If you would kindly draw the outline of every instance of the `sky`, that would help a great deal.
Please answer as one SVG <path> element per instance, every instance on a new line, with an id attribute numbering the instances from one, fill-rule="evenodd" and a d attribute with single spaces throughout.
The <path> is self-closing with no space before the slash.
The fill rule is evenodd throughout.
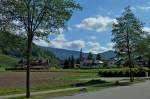
<path id="1" fill-rule="evenodd" d="M 82 48 L 83 51 L 86 52 L 99 53 L 110 50 L 113 50 L 113 42 L 112 44 L 111 39 L 112 34 L 111 32 L 113 23 L 116 22 L 116 18 L 120 16 L 124 10 L 124 8 L 130 5 L 132 10 L 136 17 L 140 19 L 140 21 L 144 23 L 144 28 L 142 29 L 150 33 L 150 1 L 148 0 L 74 0 L 78 3 L 83 7 L 83 11 L 75 11 L 72 17 L 66 24 L 67 25 L 66 29 L 60 29 L 60 34 L 54 35 L 50 35 L 49 40 L 50 38 L 50 43 L 46 43 L 46 42 L 42 40 L 34 41 L 37 45 L 43 46 L 47 46 L 52 47 L 64 49 L 79 51 Z"/>

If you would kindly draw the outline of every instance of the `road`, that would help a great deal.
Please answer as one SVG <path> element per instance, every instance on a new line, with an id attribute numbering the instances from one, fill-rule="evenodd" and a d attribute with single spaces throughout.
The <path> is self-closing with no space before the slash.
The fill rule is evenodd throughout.
<path id="1" fill-rule="evenodd" d="M 77 95 L 73 96 L 67 96 L 59 98 L 54 98 L 57 99 L 150 99 L 150 81 L 146 81 L 146 82 L 133 85 L 129 86 L 125 86 L 115 87 L 107 89 L 101 91 L 93 92 L 82 94 Z"/>

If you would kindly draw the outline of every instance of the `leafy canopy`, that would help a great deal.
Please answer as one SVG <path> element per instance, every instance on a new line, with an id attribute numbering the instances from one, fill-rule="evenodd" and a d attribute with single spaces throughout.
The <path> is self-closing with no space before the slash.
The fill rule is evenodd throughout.
<path id="1" fill-rule="evenodd" d="M 113 24 L 112 36 L 113 36 L 112 40 L 115 44 L 114 45 L 115 50 L 117 54 L 118 60 L 123 62 L 120 62 L 126 65 L 130 65 L 131 68 L 131 64 L 134 65 L 135 58 L 136 56 L 136 52 L 138 48 L 139 44 L 143 38 L 144 33 L 143 30 L 143 24 L 139 21 L 138 17 L 137 19 L 131 10 L 129 5 L 128 7 L 125 8 L 125 10 L 120 17 L 116 18 L 117 22 Z"/>
<path id="2" fill-rule="evenodd" d="M 70 19 L 72 15 L 74 10 L 81 9 L 80 5 L 72 0 L 0 0 L 0 13 L 1 17 L 0 20 L 1 26 L 0 26 L 2 30 L 9 29 L 12 33 L 12 31 L 21 30 L 18 32 L 26 32 L 28 37 L 30 35 L 38 37 L 43 37 L 47 36 L 51 33 L 55 33 L 58 32 L 59 28 L 61 28 L 65 26 L 65 22 L 69 20 Z M 6 23 L 7 21 L 9 24 L 9 25 L 7 24 L 4 28 L 4 24 L 2 23 Z M 3 25 L 3 29 L 2 27 Z M 4 20 L 5 19 L 7 20 Z"/>
<path id="3" fill-rule="evenodd" d="M 142 40 L 143 38 L 143 25 L 135 16 L 132 12 L 130 8 L 130 6 L 129 6 L 125 8 L 125 10 L 119 18 L 115 18 L 117 19 L 117 22 L 113 24 L 113 28 L 112 33 L 113 37 L 112 40 L 115 44 L 114 48 L 115 48 L 117 52 L 119 52 L 126 53 L 128 48 L 130 52 L 134 52 L 138 45 L 138 42 Z"/>

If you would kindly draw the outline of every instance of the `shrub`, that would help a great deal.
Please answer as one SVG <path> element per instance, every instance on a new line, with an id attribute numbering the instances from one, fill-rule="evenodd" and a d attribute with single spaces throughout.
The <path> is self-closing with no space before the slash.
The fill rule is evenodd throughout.
<path id="1" fill-rule="evenodd" d="M 130 76 L 130 72 L 129 68 L 123 68 L 121 69 L 101 69 L 98 73 L 98 75 L 105 77 L 129 77 Z M 149 72 L 150 75 L 150 70 L 146 68 L 136 68 L 132 69 L 132 70 L 135 77 L 144 77 L 145 76 L 145 72 Z"/>

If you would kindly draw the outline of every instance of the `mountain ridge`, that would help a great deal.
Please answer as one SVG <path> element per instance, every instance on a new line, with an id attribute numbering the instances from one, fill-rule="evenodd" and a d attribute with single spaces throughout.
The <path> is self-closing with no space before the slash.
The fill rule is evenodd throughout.
<path id="1" fill-rule="evenodd" d="M 64 60 L 69 57 L 73 55 L 75 59 L 79 58 L 80 54 L 80 51 L 76 51 L 72 50 L 62 49 L 50 47 L 41 47 L 52 52 L 55 56 L 61 60 Z M 115 57 L 116 55 L 114 51 L 110 50 L 105 52 L 99 53 L 97 53 L 101 55 L 102 59 L 107 60 L 109 60 Z M 83 56 L 86 57 L 87 57 L 88 53 L 83 52 Z M 97 54 L 93 54 L 93 55 L 95 58 Z"/>

